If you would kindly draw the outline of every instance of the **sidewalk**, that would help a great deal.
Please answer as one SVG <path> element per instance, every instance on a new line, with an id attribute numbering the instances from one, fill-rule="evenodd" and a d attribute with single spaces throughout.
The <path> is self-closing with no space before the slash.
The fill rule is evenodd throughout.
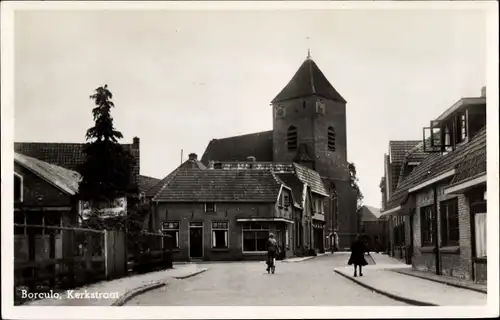
<path id="1" fill-rule="evenodd" d="M 69 294 L 65 291 L 60 293 L 60 299 L 52 298 L 37 300 L 25 303 L 23 306 L 104 306 L 121 305 L 131 298 L 138 294 L 164 286 L 170 281 L 175 281 L 175 279 L 184 279 L 199 274 L 208 270 L 207 268 L 201 268 L 195 264 L 184 265 L 176 266 L 172 269 L 163 270 L 144 274 L 127 277 L 109 281 L 104 281 L 73 290 Z M 85 293 L 102 295 L 109 296 L 100 298 L 84 297 Z M 77 298 L 79 294 L 83 298 Z"/>
<path id="2" fill-rule="evenodd" d="M 487 293 L 487 285 L 475 283 L 472 281 L 463 280 L 448 276 L 440 275 L 439 276 L 433 273 L 420 271 L 413 269 L 400 269 L 396 270 L 390 270 L 396 272 L 410 276 L 428 280 L 460 288 L 476 291 L 482 293 Z"/>
<path id="3" fill-rule="evenodd" d="M 409 275 L 403 274 L 411 269 L 411 266 L 402 263 L 390 257 L 380 254 L 371 254 L 377 265 L 370 265 L 363 268 L 363 277 L 353 277 L 353 266 L 348 266 L 335 269 L 335 272 L 351 280 L 364 287 L 397 300 L 405 302 L 412 305 L 429 306 L 470 306 L 485 305 L 487 302 L 487 295 L 483 293 L 455 287 Z"/>

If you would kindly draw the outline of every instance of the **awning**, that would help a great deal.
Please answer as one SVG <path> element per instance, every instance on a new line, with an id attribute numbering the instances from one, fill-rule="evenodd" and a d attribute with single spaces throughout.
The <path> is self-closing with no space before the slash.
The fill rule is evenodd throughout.
<path id="1" fill-rule="evenodd" d="M 291 220 L 285 218 L 267 217 L 251 217 L 247 218 L 237 218 L 236 221 L 239 222 L 283 222 L 292 224 L 295 223 Z"/>

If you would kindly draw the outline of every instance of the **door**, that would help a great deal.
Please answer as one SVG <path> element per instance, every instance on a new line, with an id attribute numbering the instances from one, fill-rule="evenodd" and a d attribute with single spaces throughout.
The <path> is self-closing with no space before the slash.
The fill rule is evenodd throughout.
<path id="1" fill-rule="evenodd" d="M 203 226 L 202 222 L 192 222 L 191 224 L 190 222 L 189 235 L 189 246 L 190 258 L 202 258 L 203 256 Z"/>

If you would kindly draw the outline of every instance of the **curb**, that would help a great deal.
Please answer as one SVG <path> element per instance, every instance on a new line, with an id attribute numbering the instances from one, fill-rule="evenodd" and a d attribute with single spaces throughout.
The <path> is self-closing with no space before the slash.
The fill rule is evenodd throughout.
<path id="1" fill-rule="evenodd" d="M 376 288 L 344 274 L 336 269 L 335 268 L 335 273 L 339 274 L 352 281 L 365 288 L 373 291 L 382 295 L 384 295 L 395 300 L 403 302 L 411 305 L 420 306 L 437 306 L 439 305 L 420 301 L 395 295 L 386 291 L 382 290 Z"/>
<path id="2" fill-rule="evenodd" d="M 425 277 L 420 275 L 413 274 L 402 272 L 398 270 L 393 270 L 389 269 L 389 271 L 404 275 L 410 276 L 426 280 L 431 281 L 458 288 L 473 291 L 480 293 L 487 294 L 487 290 L 476 288 L 467 287 L 467 286 L 459 284 L 451 283 L 441 280 L 430 278 Z"/>
<path id="3" fill-rule="evenodd" d="M 186 275 L 187 276 L 173 277 L 174 278 L 180 280 L 186 279 L 200 274 L 205 272 L 209 269 L 208 268 L 204 268 L 196 272 Z"/>
<path id="4" fill-rule="evenodd" d="M 133 289 L 124 294 L 124 295 L 111 304 L 111 306 L 122 306 L 130 300 L 135 297 L 146 292 L 160 288 L 168 285 L 168 279 L 163 281 L 157 281 L 153 283 L 139 287 L 140 288 Z M 181 280 L 189 278 L 195 276 L 204 272 L 208 270 L 208 268 L 204 268 L 196 272 L 189 274 L 185 276 L 176 277 L 172 277 L 172 278 Z"/>
<path id="5" fill-rule="evenodd" d="M 162 282 L 157 282 L 137 288 L 127 292 L 126 294 L 121 297 L 111 304 L 111 306 L 122 306 L 127 302 L 138 295 L 167 285 L 166 281 Z"/>

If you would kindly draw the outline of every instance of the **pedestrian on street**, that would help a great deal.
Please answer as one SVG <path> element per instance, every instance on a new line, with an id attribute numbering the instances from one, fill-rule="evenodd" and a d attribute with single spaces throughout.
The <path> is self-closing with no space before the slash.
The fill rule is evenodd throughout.
<path id="1" fill-rule="evenodd" d="M 351 253 L 350 258 L 348 262 L 348 265 L 354 265 L 354 277 L 357 277 L 357 269 L 359 266 L 359 275 L 363 277 L 362 271 L 362 267 L 367 265 L 368 264 L 364 257 L 364 253 L 368 251 L 367 247 L 359 235 L 358 235 L 356 239 L 351 246 Z"/>
<path id="2" fill-rule="evenodd" d="M 278 248 L 278 244 L 275 238 L 273 233 L 270 233 L 269 236 L 267 243 L 267 252 L 268 250 L 267 257 L 267 267 L 266 271 L 270 272 L 269 271 L 273 263 L 273 259 L 277 256 L 276 255 Z"/>

